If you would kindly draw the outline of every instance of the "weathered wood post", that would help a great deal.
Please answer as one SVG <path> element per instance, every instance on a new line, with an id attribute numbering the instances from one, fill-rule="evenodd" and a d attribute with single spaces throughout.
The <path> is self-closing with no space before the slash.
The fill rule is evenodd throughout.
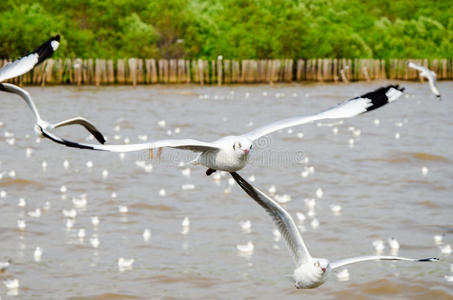
<path id="1" fill-rule="evenodd" d="M 217 59 L 217 85 L 220 86 L 222 85 L 222 81 L 223 67 L 222 61 L 223 63 L 223 56 L 219 55 Z"/>

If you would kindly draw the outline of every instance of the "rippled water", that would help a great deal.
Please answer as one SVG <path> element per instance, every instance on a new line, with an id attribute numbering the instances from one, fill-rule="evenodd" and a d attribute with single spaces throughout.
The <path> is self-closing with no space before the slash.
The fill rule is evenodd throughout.
<path id="1" fill-rule="evenodd" d="M 290 194 L 291 201 L 283 205 L 295 218 L 296 212 L 303 212 L 307 218 L 303 236 L 312 255 L 333 260 L 351 256 L 374 254 L 373 241 L 381 239 L 387 242 L 383 254 L 390 254 L 387 238 L 396 237 L 401 245 L 398 255 L 413 257 L 440 256 L 440 263 L 369 262 L 347 266 L 350 274 L 349 281 L 338 281 L 334 271 L 327 283 L 315 290 L 296 290 L 284 276 L 293 272 L 294 265 L 282 240 L 275 243 L 271 218 L 235 185 L 229 190 L 229 175 L 225 174 L 218 183 L 199 166 L 190 166 L 190 177 L 184 176 L 178 162 L 193 159 L 193 154 L 166 148 L 160 160 L 150 160 L 146 151 L 126 154 L 123 161 L 118 154 L 70 149 L 43 139 L 37 144 L 30 112 L 17 96 L 2 93 L 0 140 L 0 192 L 0 228 L 0 261 L 11 258 L 13 263 L 0 279 L 18 278 L 21 284 L 18 291 L 9 291 L 0 282 L 0 297 L 8 300 L 16 292 L 19 299 L 142 299 L 159 298 L 270 299 L 283 298 L 349 299 L 353 298 L 414 299 L 453 298 L 453 283 L 446 280 L 445 275 L 451 275 L 452 255 L 443 254 L 433 240 L 433 235 L 444 234 L 444 244 L 453 244 L 453 164 L 452 160 L 453 146 L 453 83 L 443 82 L 438 85 L 444 96 L 441 102 L 432 99 L 427 84 L 405 83 L 408 95 L 380 110 L 338 124 L 338 134 L 334 135 L 332 126 L 310 124 L 273 134 L 265 147 L 258 147 L 250 164 L 240 172 L 245 178 L 255 175 L 255 185 L 265 191 L 275 184 L 277 195 Z M 147 135 L 149 140 L 171 137 L 213 140 L 221 136 L 240 133 L 281 118 L 315 112 L 389 82 L 330 84 L 213 87 L 181 86 L 125 87 L 61 87 L 29 88 L 44 119 L 56 121 L 79 115 L 89 118 L 107 135 L 109 143 L 140 142 L 139 135 Z M 85 193 L 88 201 L 86 209 L 78 209 L 73 229 L 65 229 L 66 219 L 60 211 L 73 208 L 72 198 L 79 198 Z M 81 128 L 60 128 L 57 133 L 71 139 L 84 140 L 87 135 Z M 303 198 L 315 198 L 317 188 L 322 188 L 324 196 L 316 202 L 315 217 L 310 217 Z M 120 273 L 117 262 L 118 257 L 136 258 L 132 269 Z M 255 249 L 250 257 L 239 255 L 235 245 L 253 242 Z M 251 220 L 251 233 L 242 232 L 239 221 Z M 42 261 L 34 262 L 33 254 L 37 245 L 43 249 Z M 190 232 L 182 234 L 182 220 L 187 216 L 190 221 Z M 140 160 L 153 166 L 151 174 L 135 164 Z M 342 212 L 337 217 L 329 210 L 332 204 L 342 205 Z M 17 229 L 17 219 L 24 218 L 28 227 L 23 231 Z M 90 243 L 92 235 L 99 237 L 100 246 L 95 250 Z M 42 217 L 32 218 L 27 213 L 41 207 Z M 151 229 L 151 239 L 146 243 L 141 235 L 146 228 Z M 91 219 L 95 215 L 101 220 L 98 229 L 92 228 Z M 83 242 L 76 237 L 80 228 L 87 230 Z M 306 166 L 314 166 L 314 173 L 302 177 Z M 128 205 L 128 214 L 119 213 L 118 205 Z M 314 230 L 310 224 L 316 217 L 321 225 Z M 18 206 L 19 198 L 25 198 L 27 205 L 23 208 Z M 194 184 L 194 189 L 181 189 L 185 184 Z M 31 158 L 26 156 L 26 148 L 32 148 Z M 355 137 L 351 126 L 362 132 Z M 422 175 L 422 167 L 428 167 L 427 176 Z M 164 128 L 157 124 L 162 120 L 167 121 Z M 310 158 L 307 164 L 299 162 L 305 157 Z M 44 172 L 41 166 L 44 160 L 48 166 Z M 68 170 L 62 166 L 65 160 L 69 162 Z M 59 191 L 63 185 L 67 188 L 66 194 Z M 86 167 L 87 161 L 92 161 L 93 168 Z M 355 140 L 353 147 L 348 146 L 351 138 Z M 45 211 L 46 202 L 50 203 L 50 209 Z M 101 174 L 108 169 L 107 179 Z M 161 189 L 165 189 L 166 195 L 160 196 Z M 7 136 L 14 133 L 14 142 Z"/>

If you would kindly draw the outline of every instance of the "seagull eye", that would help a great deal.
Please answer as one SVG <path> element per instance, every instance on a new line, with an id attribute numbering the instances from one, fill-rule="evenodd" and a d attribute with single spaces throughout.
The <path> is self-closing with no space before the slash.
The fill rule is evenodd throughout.
<path id="1" fill-rule="evenodd" d="M 234 143 L 233 146 L 234 151 L 236 148 Z"/>
<path id="2" fill-rule="evenodd" d="M 241 143 L 238 144 L 239 148 L 243 148 L 242 147 Z"/>
<path id="3" fill-rule="evenodd" d="M 252 144 L 250 147 L 250 151 L 252 148 Z"/>

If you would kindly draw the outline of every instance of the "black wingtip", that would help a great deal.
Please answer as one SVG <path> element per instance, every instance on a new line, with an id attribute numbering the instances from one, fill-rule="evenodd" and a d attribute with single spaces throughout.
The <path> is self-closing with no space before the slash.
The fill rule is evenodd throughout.
<path id="1" fill-rule="evenodd" d="M 394 89 L 402 92 L 406 89 L 403 87 L 401 87 L 397 84 L 393 84 L 395 85 L 390 85 L 379 88 L 374 91 L 365 94 L 359 97 L 360 98 L 365 98 L 370 99 L 371 103 L 371 105 L 366 108 L 367 113 L 368 112 L 374 110 L 383 106 L 390 102 L 394 101 L 395 100 L 400 96 L 398 95 L 390 94 L 391 97 L 397 97 L 393 99 L 389 99 L 389 93 L 388 95 L 389 90 Z"/>
<path id="2" fill-rule="evenodd" d="M 38 65 L 44 61 L 46 59 L 52 56 L 56 49 L 53 48 L 53 46 L 52 42 L 56 41 L 57 42 L 61 41 L 60 40 L 60 36 L 58 33 L 57 35 L 52 37 L 37 48 L 32 52 L 38 54 L 38 63 L 35 65 Z"/>
<path id="3" fill-rule="evenodd" d="M 420 262 L 436 262 L 440 260 L 439 258 L 433 257 L 431 258 L 425 258 L 417 260 Z"/>
<path id="4" fill-rule="evenodd" d="M 1 82 L 0 84 L 0 91 L 9 92 Z"/>
<path id="5" fill-rule="evenodd" d="M 104 144 L 105 144 L 106 141 L 103 135 L 99 132 L 95 133 L 93 133 L 94 136 L 99 143 Z"/>

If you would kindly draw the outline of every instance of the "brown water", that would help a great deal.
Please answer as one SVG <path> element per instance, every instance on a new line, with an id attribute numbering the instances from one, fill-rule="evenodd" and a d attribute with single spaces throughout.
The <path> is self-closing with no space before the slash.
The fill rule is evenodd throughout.
<path id="1" fill-rule="evenodd" d="M 396 237 L 401 245 L 398 255 L 413 257 L 441 256 L 440 263 L 368 262 L 348 266 L 350 281 L 340 282 L 333 271 L 327 283 L 315 290 L 296 290 L 284 275 L 293 273 L 294 265 L 283 241 L 274 242 L 271 218 L 235 185 L 227 194 L 229 175 L 225 174 L 218 185 L 200 166 L 191 166 L 190 179 L 182 174 L 178 162 L 193 159 L 193 154 L 165 148 L 161 160 L 148 160 L 148 152 L 128 153 L 122 161 L 118 154 L 71 149 L 43 140 L 36 144 L 31 113 L 17 96 L 2 93 L 0 140 L 0 191 L 7 192 L 0 200 L 0 262 L 12 257 L 13 263 L 0 279 L 19 278 L 18 299 L 149 299 L 153 298 L 186 299 L 274 299 L 278 298 L 331 299 L 453 299 L 453 283 L 446 280 L 444 275 L 451 275 L 452 255 L 444 255 L 432 239 L 435 234 L 444 234 L 444 244 L 453 244 L 453 117 L 453 83 L 443 82 L 439 84 L 444 100 L 440 102 L 433 99 L 426 84 L 406 83 L 408 96 L 380 110 L 338 124 L 338 135 L 332 134 L 333 127 L 310 124 L 273 134 L 265 147 L 257 149 L 250 164 L 239 173 L 246 177 L 255 176 L 255 185 L 266 191 L 274 184 L 279 195 L 289 194 L 293 199 L 283 206 L 295 217 L 296 211 L 306 214 L 304 238 L 312 255 L 333 260 L 351 256 L 374 254 L 373 240 Z M 176 138 L 197 138 L 208 141 L 226 135 L 243 133 L 253 128 L 281 118 L 315 112 L 388 83 L 374 82 L 345 85 L 296 85 L 212 87 L 183 86 L 125 87 L 61 87 L 29 88 L 43 117 L 51 122 L 81 115 L 94 121 L 109 139 L 109 143 L 122 143 L 127 136 L 131 142 L 141 142 L 137 136 L 146 134 L 150 140 L 166 138 L 169 129 Z M 72 199 L 86 193 L 88 202 L 86 209 L 78 209 L 74 227 L 68 231 L 61 210 L 73 208 Z M 315 191 L 320 187 L 325 191 L 314 210 L 321 226 L 313 230 L 303 198 L 315 198 Z M 81 128 L 61 128 L 57 133 L 71 139 L 84 140 L 87 135 Z M 136 258 L 132 270 L 119 272 L 117 261 L 119 257 Z M 237 244 L 255 244 L 254 253 L 248 257 L 238 255 Z M 44 207 L 47 201 L 52 206 L 38 218 L 28 217 L 27 212 Z M 307 164 L 299 162 L 306 155 L 315 171 L 307 177 L 300 176 Z M 151 174 L 135 164 L 138 159 L 154 165 Z M 0 298 L 9 299 L 13 293 L 0 282 Z M 252 224 L 251 233 L 244 233 L 238 223 L 249 219 Z M 186 215 L 190 220 L 190 231 L 183 236 L 181 222 Z M 33 253 L 38 245 L 44 250 L 41 262 L 34 262 Z M 335 217 L 329 207 L 332 203 L 342 205 L 342 213 Z M 93 234 L 99 236 L 100 246 L 95 250 L 89 243 Z M 26 220 L 27 228 L 20 232 L 16 223 L 20 217 Z M 149 242 L 143 241 L 142 234 L 145 228 L 152 230 Z M 91 224 L 91 216 L 99 216 L 100 222 L 97 231 Z M 83 243 L 76 236 L 80 228 L 87 230 Z M 5 132 L 14 133 L 15 144 L 9 145 Z M 128 205 L 128 214 L 118 213 L 118 205 Z M 362 131 L 359 137 L 353 136 L 350 125 Z M 18 198 L 26 198 L 26 208 L 18 206 Z M 184 184 L 196 185 L 193 190 L 182 190 Z M 60 190 L 62 185 L 67 187 L 66 200 Z M 30 158 L 26 158 L 26 147 L 33 150 Z M 421 170 L 425 165 L 430 170 L 425 177 Z M 45 173 L 40 165 L 44 160 L 48 166 Z M 156 123 L 166 119 L 165 129 Z M 62 167 L 65 160 L 69 160 L 69 169 Z M 108 177 L 103 179 L 102 170 L 108 170 Z M 351 138 L 355 140 L 353 149 L 348 145 Z M 384 254 L 390 254 L 387 242 Z M 164 188 L 167 196 L 158 195 Z M 92 169 L 85 165 L 92 160 Z"/>

